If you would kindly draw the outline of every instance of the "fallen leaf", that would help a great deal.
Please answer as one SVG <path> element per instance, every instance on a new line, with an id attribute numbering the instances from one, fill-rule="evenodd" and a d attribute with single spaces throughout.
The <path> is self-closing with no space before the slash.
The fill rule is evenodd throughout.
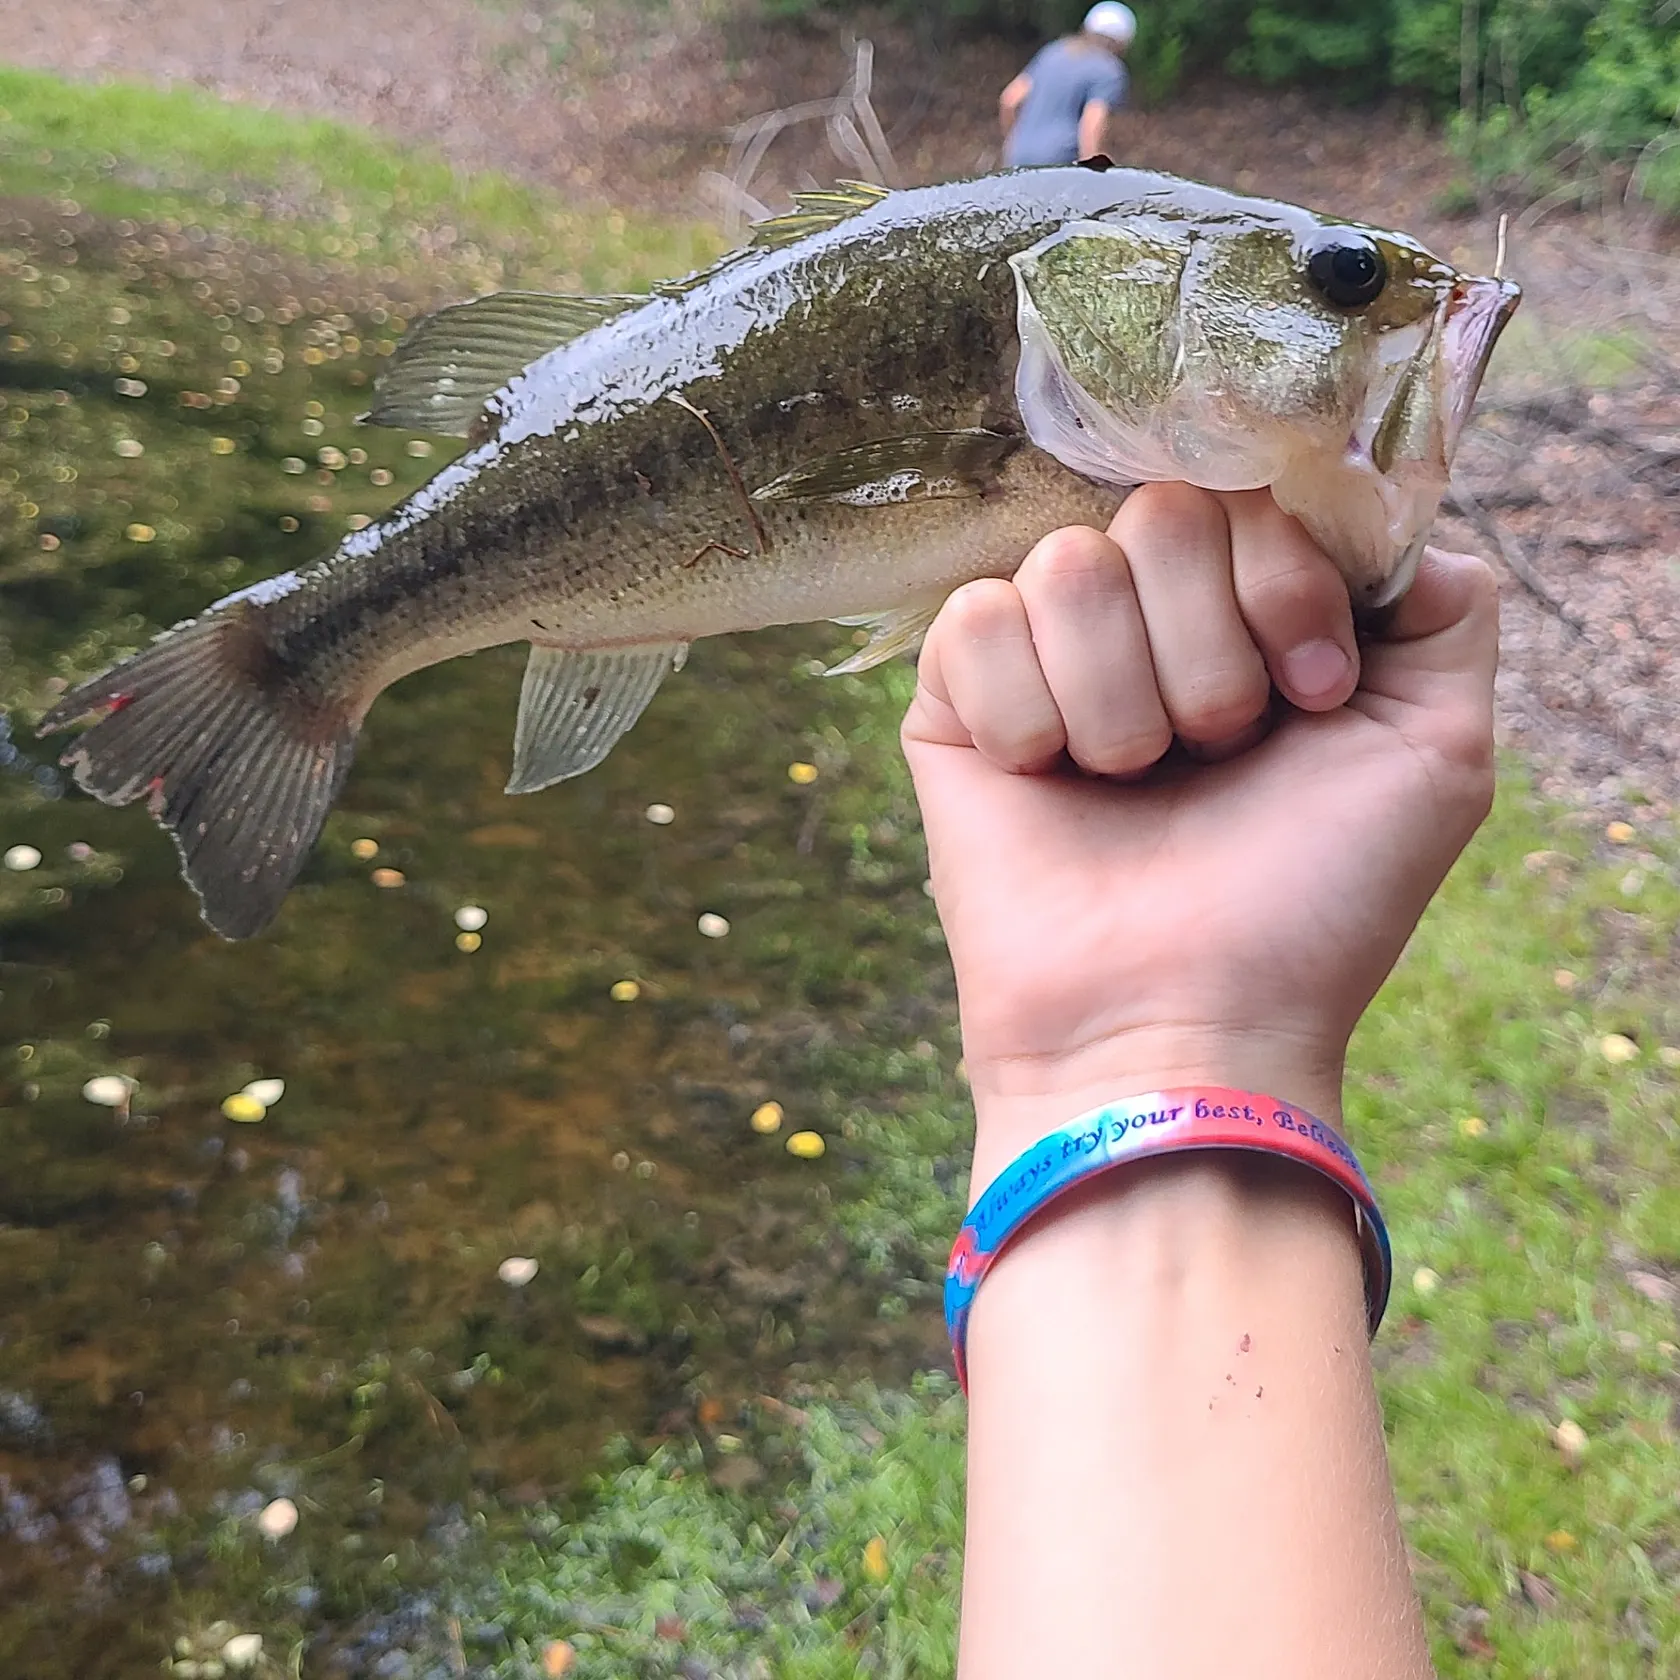
<path id="1" fill-rule="evenodd" d="M 621 1319 L 607 1315 L 580 1315 L 576 1321 L 580 1333 L 600 1351 L 638 1353 L 645 1350 L 649 1342 L 645 1334 Z"/>
<path id="2" fill-rule="evenodd" d="M 750 1118 L 750 1123 L 754 1131 L 764 1135 L 770 1135 L 779 1130 L 784 1121 L 784 1110 L 779 1103 L 772 1101 L 762 1104 L 754 1110 Z"/>
<path id="3" fill-rule="evenodd" d="M 884 1537 L 877 1535 L 868 1542 L 863 1552 L 863 1568 L 866 1578 L 877 1584 L 883 1583 L 887 1580 L 889 1571 L 888 1566 L 887 1546 Z"/>
<path id="4" fill-rule="evenodd" d="M 1549 1550 L 1559 1554 L 1569 1553 L 1577 1549 L 1579 1543 L 1576 1537 L 1569 1531 L 1559 1529 L 1549 1532 L 1545 1538 L 1545 1544 Z"/>
<path id="5" fill-rule="evenodd" d="M 1564 1419 L 1552 1432 L 1553 1441 L 1568 1468 L 1572 1470 L 1578 1469 L 1585 1457 L 1588 1446 L 1588 1438 L 1584 1429 L 1572 1419 Z"/>
<path id="6" fill-rule="evenodd" d="M 556 1640 L 548 1643 L 543 1650 L 543 1671 L 548 1680 L 560 1680 L 572 1666 L 575 1658 L 574 1648 L 565 1640 Z"/>
<path id="7" fill-rule="evenodd" d="M 787 773 L 789 779 L 797 785 L 809 785 L 818 779 L 819 772 L 816 766 L 807 762 L 799 761 L 789 765 Z"/>
<path id="8" fill-rule="evenodd" d="M 1678 1293 L 1674 1284 L 1660 1275 L 1641 1270 L 1632 1270 L 1626 1273 L 1628 1284 L 1648 1301 L 1658 1305 L 1672 1305 Z"/>
<path id="9" fill-rule="evenodd" d="M 257 1523 L 260 1532 L 269 1539 L 276 1540 L 286 1537 L 297 1527 L 299 1519 L 298 1506 L 289 1498 L 279 1498 L 269 1503 L 258 1516 Z"/>
<path id="10" fill-rule="evenodd" d="M 405 883 L 406 878 L 402 872 L 393 868 L 383 867 L 372 871 L 370 878 L 375 887 L 388 890 L 402 887 Z"/>
<path id="11" fill-rule="evenodd" d="M 248 1092 L 242 1091 L 226 1098 L 221 1106 L 221 1112 L 228 1120 L 239 1123 L 250 1124 L 262 1121 L 266 1114 L 266 1105 Z"/>
<path id="12" fill-rule="evenodd" d="M 821 1135 L 812 1131 L 800 1131 L 791 1135 L 786 1142 L 788 1152 L 802 1159 L 814 1160 L 821 1157 L 826 1151 L 826 1143 Z"/>
<path id="13" fill-rule="evenodd" d="M 844 1591 L 844 1584 L 837 1578 L 817 1576 L 801 1593 L 810 1609 L 815 1610 L 829 1608 L 840 1599 Z"/>

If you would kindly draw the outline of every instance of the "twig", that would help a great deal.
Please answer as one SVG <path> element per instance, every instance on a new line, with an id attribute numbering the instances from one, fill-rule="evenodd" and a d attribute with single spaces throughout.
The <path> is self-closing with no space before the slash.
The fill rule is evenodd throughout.
<path id="1" fill-rule="evenodd" d="M 1537 573 L 1525 555 L 1505 534 L 1494 517 L 1461 485 L 1454 483 L 1444 499 L 1444 505 L 1467 520 L 1494 549 L 1513 576 L 1550 611 L 1578 634 L 1585 635 L 1585 624 L 1563 601 Z"/>
<path id="2" fill-rule="evenodd" d="M 852 74 L 836 97 L 807 101 L 754 116 L 728 129 L 730 149 L 724 177 L 729 187 L 723 196 L 727 236 L 739 239 L 746 221 L 756 218 L 742 211 L 759 203 L 753 188 L 770 147 L 784 132 L 803 123 L 822 122 L 831 151 L 838 160 L 861 179 L 892 188 L 901 178 L 890 144 L 872 103 L 874 48 L 869 39 L 856 41 Z"/>

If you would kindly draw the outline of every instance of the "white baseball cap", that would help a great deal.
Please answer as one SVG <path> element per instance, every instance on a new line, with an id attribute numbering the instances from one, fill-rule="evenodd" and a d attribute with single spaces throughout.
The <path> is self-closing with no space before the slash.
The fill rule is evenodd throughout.
<path id="1" fill-rule="evenodd" d="M 1135 15 L 1130 7 L 1115 0 L 1102 0 L 1087 13 L 1082 26 L 1085 32 L 1102 36 L 1124 47 L 1129 46 L 1135 37 L 1137 25 Z"/>

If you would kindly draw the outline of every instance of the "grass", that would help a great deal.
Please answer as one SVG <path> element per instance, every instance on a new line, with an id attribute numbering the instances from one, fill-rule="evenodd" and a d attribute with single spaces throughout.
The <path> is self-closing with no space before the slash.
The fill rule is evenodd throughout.
<path id="1" fill-rule="evenodd" d="M 1442 1676 L 1550 1680 L 1667 1675 L 1680 1644 L 1680 1510 L 1674 1498 L 1680 1358 L 1673 1306 L 1647 1298 L 1680 1269 L 1679 1018 L 1666 964 L 1680 923 L 1675 835 L 1641 828 L 1618 844 L 1533 801 L 1512 765 L 1495 812 L 1439 898 L 1354 1043 L 1347 1117 L 1391 1218 L 1400 1278 L 1376 1353 L 1400 1502 Z M 784 1409 L 753 1413 L 605 1472 L 575 1509 L 550 1517 L 473 1614 L 499 1631 L 494 1672 L 508 1680 L 537 1673 L 549 1641 L 572 1645 L 577 1678 L 676 1673 L 685 1654 L 733 1673 L 810 1677 L 949 1675 L 961 1539 L 961 1406 L 940 1378 L 907 1396 L 847 1395 L 810 1402 L 797 1429 Z M 838 1214 L 854 1245 L 882 1271 L 887 1312 L 925 1312 L 956 1220 L 969 1114 L 948 1060 L 896 1044 L 871 1053 L 845 1084 L 898 1093 L 843 1117 L 849 1150 L 867 1169 Z M 859 786 L 893 798 L 901 776 L 883 736 L 903 694 L 883 694 Z M 722 1466 L 746 1456 L 773 1491 L 745 1494 Z M 1564 1419 L 1585 1430 L 1585 1454 L 1573 1464 L 1555 1440 Z"/>
<path id="2" fill-rule="evenodd" d="M 66 197 L 102 216 L 188 224 L 357 268 L 423 255 L 456 292 L 523 283 L 573 291 L 643 283 L 688 272 L 717 254 L 717 238 L 706 228 L 576 206 L 554 193 L 493 171 L 463 175 L 438 156 L 341 123 L 230 104 L 190 87 L 160 88 L 122 81 L 72 82 L 41 72 L 0 66 L 0 181 L 11 196 Z"/>
<path id="3" fill-rule="evenodd" d="M 1672 947 L 1680 927 L 1676 835 L 1647 821 L 1615 841 L 1533 801 L 1514 766 L 1492 819 L 1442 894 L 1354 1045 L 1349 1123 L 1384 1197 L 1401 1265 L 1378 1356 L 1400 1499 L 1443 1676 L 1533 1680 L 1670 1675 L 1680 1643 L 1680 1511 L 1674 1497 L 1680 1356 L 1666 1280 L 1680 1274 L 1680 1165 Z M 817 1679 L 950 1673 L 961 1537 L 962 1404 L 933 1376 L 903 1394 L 824 1388 L 698 1417 L 697 1429 L 650 1447 L 622 1444 L 572 1502 L 528 1517 L 528 1538 L 462 1559 L 455 1603 L 410 1642 L 509 1680 L 555 1670 L 565 1641 L 574 1678 L 718 1672 Z M 194 93 L 71 84 L 0 70 L 0 156 L 9 192 L 72 196 L 99 213 L 215 228 L 345 265 L 426 260 L 446 285 L 544 275 L 615 285 L 682 268 L 695 234 L 575 211 L 503 179 L 462 181 L 441 165 L 336 126 L 229 108 Z M 879 892 L 880 947 L 810 939 L 800 907 L 764 920 L 764 953 L 789 991 L 852 1022 L 836 1043 L 800 1053 L 810 1108 L 836 1140 L 835 1218 L 878 1291 L 885 1318 L 931 1317 L 943 1250 L 958 1217 L 968 1129 L 949 994 L 932 906 L 903 888 L 923 867 L 895 730 L 909 676 L 901 669 L 838 686 L 833 721 L 816 723 L 807 752 L 823 766 L 823 833 L 850 849 L 845 878 L 862 901 Z M 912 959 L 931 1001 L 912 1022 L 870 1017 L 853 1000 Z M 1584 1430 L 1586 1449 L 1575 1464 L 1555 1444 L 1563 1420 Z M 419 236 L 449 219 L 457 236 L 446 248 Z"/>

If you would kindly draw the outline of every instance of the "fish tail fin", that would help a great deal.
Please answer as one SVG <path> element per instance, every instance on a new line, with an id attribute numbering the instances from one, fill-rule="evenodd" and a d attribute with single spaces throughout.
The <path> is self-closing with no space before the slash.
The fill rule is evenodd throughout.
<path id="1" fill-rule="evenodd" d="M 67 749 L 61 760 L 82 788 L 107 804 L 124 805 L 141 798 L 175 842 L 185 878 L 198 896 L 206 923 L 230 940 L 256 934 L 272 920 L 312 846 L 350 766 L 361 715 L 350 703 L 307 695 L 264 633 L 259 610 L 243 604 L 178 626 L 135 655 L 66 694 L 41 722 L 40 733 L 54 733 L 91 714 L 97 720 Z"/>

